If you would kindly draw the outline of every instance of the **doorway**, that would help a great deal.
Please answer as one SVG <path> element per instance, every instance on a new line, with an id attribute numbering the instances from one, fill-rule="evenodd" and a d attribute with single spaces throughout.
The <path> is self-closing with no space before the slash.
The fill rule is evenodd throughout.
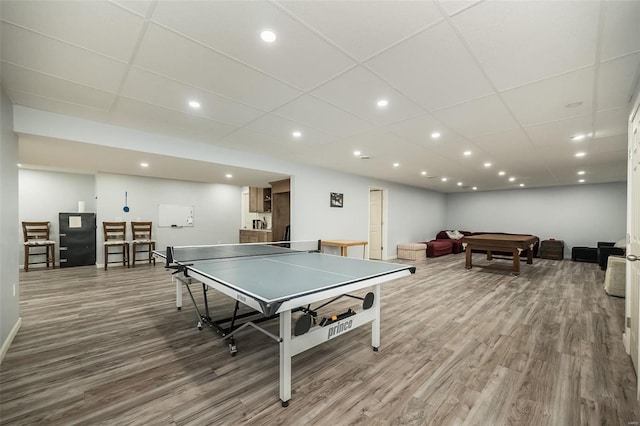
<path id="1" fill-rule="evenodd" d="M 376 260 L 383 260 L 385 256 L 384 252 L 386 231 L 385 230 L 385 222 L 384 218 L 385 214 L 386 190 L 378 188 L 370 188 L 369 197 L 370 201 L 369 218 L 369 259 Z"/>
<path id="2" fill-rule="evenodd" d="M 625 302 L 626 316 L 629 320 L 625 334 L 629 336 L 629 350 L 634 368 L 638 373 L 638 363 L 640 347 L 640 339 L 639 334 L 640 330 L 640 261 L 636 260 L 640 255 L 640 192 L 637 188 L 640 188 L 640 100 L 638 100 L 632 113 L 628 135 L 629 139 L 628 147 L 629 153 L 627 171 L 628 175 L 627 198 L 627 259 L 627 291 L 630 295 Z M 640 388 L 637 394 L 637 399 L 640 399 Z"/>

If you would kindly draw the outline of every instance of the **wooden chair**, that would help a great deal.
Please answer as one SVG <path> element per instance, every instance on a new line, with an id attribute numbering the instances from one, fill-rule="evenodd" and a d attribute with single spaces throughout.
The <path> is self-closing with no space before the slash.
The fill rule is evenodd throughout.
<path id="1" fill-rule="evenodd" d="M 55 269 L 55 241 L 50 240 L 50 222 L 22 222 L 23 233 L 24 237 L 24 270 L 29 271 L 29 265 L 36 264 L 42 264 L 46 263 L 47 267 L 51 266 Z M 45 261 L 30 262 L 31 256 L 43 256 L 47 257 Z M 32 252 L 33 249 L 39 249 L 44 248 L 45 252 L 40 251 Z"/>
<path id="2" fill-rule="evenodd" d="M 104 240 L 104 267 L 106 271 L 108 263 L 118 263 L 122 262 L 122 266 L 129 266 L 129 243 L 126 239 L 126 222 L 103 222 Z M 120 260 L 109 262 L 109 255 L 122 255 L 122 260 Z M 109 250 L 114 247 L 120 247 L 122 251 L 111 251 Z"/>
<path id="3" fill-rule="evenodd" d="M 155 265 L 155 257 L 153 257 L 152 253 L 155 248 L 155 242 L 152 238 L 152 222 L 131 222 L 132 238 L 132 266 L 134 268 L 137 260 L 146 261 L 151 264 Z M 148 253 L 144 258 L 138 259 L 137 253 Z M 147 250 L 138 250 L 138 246 L 144 246 Z"/>

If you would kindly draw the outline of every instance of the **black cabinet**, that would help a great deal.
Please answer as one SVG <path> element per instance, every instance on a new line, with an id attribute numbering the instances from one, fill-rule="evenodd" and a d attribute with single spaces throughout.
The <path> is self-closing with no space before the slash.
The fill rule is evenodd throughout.
<path id="1" fill-rule="evenodd" d="M 65 267 L 95 265 L 96 261 L 96 217 L 95 213 L 59 213 L 59 225 L 60 247 L 59 253 L 60 267 Z"/>

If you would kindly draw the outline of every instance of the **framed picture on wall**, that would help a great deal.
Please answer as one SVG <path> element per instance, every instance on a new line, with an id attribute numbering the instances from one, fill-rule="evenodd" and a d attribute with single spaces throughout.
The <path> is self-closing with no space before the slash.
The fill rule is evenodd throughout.
<path id="1" fill-rule="evenodd" d="M 342 208 L 343 206 L 343 193 L 332 193 L 334 192 L 330 193 L 330 207 L 337 207 Z"/>

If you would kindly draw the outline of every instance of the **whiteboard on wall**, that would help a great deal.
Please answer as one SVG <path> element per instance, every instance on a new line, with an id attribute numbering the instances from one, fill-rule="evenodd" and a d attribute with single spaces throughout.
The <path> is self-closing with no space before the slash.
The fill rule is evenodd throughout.
<path id="1" fill-rule="evenodd" d="M 158 227 L 193 227 L 194 225 L 193 215 L 194 207 L 192 206 L 171 205 L 167 204 L 160 204 L 158 207 Z"/>

